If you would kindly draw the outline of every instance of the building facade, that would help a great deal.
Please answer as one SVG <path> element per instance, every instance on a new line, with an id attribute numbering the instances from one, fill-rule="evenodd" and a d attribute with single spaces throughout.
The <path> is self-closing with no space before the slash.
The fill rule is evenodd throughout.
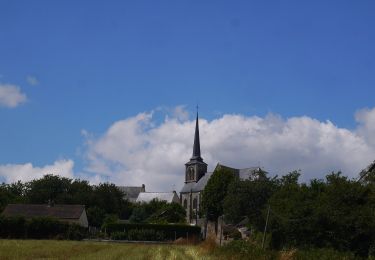
<path id="1" fill-rule="evenodd" d="M 192 157 L 190 159 L 185 165 L 185 183 L 180 192 L 180 202 L 186 211 L 186 219 L 188 223 L 198 225 L 203 224 L 203 220 L 199 214 L 201 209 L 201 205 L 202 193 L 213 172 L 207 172 L 207 165 L 201 156 L 198 113 L 197 113 Z M 232 168 L 218 163 L 214 171 L 219 170 L 223 168 L 231 172 L 242 180 L 253 180 L 265 175 L 267 173 L 259 167 L 252 167 L 241 169 Z"/>

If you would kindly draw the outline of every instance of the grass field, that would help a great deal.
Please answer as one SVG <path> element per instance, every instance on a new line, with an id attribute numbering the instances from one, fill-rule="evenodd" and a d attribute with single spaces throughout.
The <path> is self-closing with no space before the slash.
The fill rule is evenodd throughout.
<path id="1" fill-rule="evenodd" d="M 206 241 L 197 246 L 189 245 L 170 245 L 134 244 L 97 242 L 45 240 L 0 240 L 0 260 L 15 259 L 130 259 L 190 259 L 203 259 L 214 260 L 218 259 L 229 260 L 257 259 L 264 260 L 309 260 L 313 259 L 326 260 L 354 260 L 359 259 L 351 253 L 345 252 L 340 252 L 330 249 L 319 249 L 299 250 L 293 249 L 278 252 L 263 250 L 248 243 L 240 241 L 228 247 L 217 248 L 212 241 Z M 371 257 L 369 259 L 375 260 L 375 258 Z"/>
<path id="2" fill-rule="evenodd" d="M 94 242 L 63 241 L 45 240 L 0 240 L 0 259 L 87 259 L 217 259 L 204 254 L 201 250 L 199 246 L 171 245 L 156 245 L 112 243 Z"/>

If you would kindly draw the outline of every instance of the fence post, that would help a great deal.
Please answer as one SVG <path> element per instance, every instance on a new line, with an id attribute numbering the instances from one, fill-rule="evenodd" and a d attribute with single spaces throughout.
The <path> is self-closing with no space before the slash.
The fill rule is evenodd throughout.
<path id="1" fill-rule="evenodd" d="M 266 236 L 267 228 L 269 219 L 270 211 L 270 205 L 268 205 L 268 209 L 266 221 L 264 231 L 262 243 L 262 249 L 264 249 L 264 247 Z"/>

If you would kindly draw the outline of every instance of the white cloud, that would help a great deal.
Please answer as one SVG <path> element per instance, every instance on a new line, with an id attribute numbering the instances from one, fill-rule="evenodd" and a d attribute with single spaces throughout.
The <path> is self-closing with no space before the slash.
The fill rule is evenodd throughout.
<path id="1" fill-rule="evenodd" d="M 30 163 L 22 164 L 12 164 L 0 165 L 0 178 L 4 179 L 5 183 L 12 183 L 20 180 L 24 182 L 40 178 L 47 174 L 58 175 L 64 177 L 73 178 L 74 176 L 73 172 L 74 162 L 71 160 L 59 160 L 50 165 L 46 165 L 42 167 L 38 167 L 34 166 Z"/>
<path id="2" fill-rule="evenodd" d="M 323 178 L 328 172 L 342 170 L 345 175 L 353 178 L 375 158 L 375 128 L 375 109 L 366 109 L 356 112 L 356 119 L 359 123 L 357 128 L 353 130 L 338 127 L 329 121 L 322 122 L 306 116 L 302 117 L 283 118 L 273 114 L 262 117 L 227 114 L 211 121 L 200 118 L 200 131 L 202 156 L 212 170 L 218 162 L 240 168 L 260 165 L 272 174 L 283 174 L 296 169 L 302 169 L 302 180 L 307 181 L 313 178 Z M 32 163 L 0 165 L 0 178 L 9 183 L 19 180 L 26 181 L 41 177 L 46 174 L 55 174 L 71 178 L 84 178 L 95 184 L 108 180 L 118 185 L 138 185 L 145 184 L 148 191 L 164 191 L 181 188 L 184 181 L 184 164 L 191 158 L 195 124 L 194 120 L 183 119 L 184 111 L 180 111 L 172 118 L 169 112 L 162 123 L 156 123 L 154 112 L 140 114 L 113 123 L 103 135 L 97 137 L 86 130 L 82 130 L 82 134 L 85 139 L 85 150 L 86 168 L 84 173 L 73 173 L 73 160 L 58 160 L 51 165 L 39 167 L 33 166 Z"/>
<path id="3" fill-rule="evenodd" d="M 340 170 L 345 174 L 351 177 L 356 177 L 359 171 L 375 158 L 375 145 L 367 140 L 375 138 L 375 132 L 370 130 L 365 133 L 361 128 L 373 126 L 372 121 L 375 117 L 375 109 L 364 112 L 358 112 L 356 117 L 360 124 L 357 130 L 351 130 L 337 127 L 330 121 L 322 122 L 306 116 L 289 118 L 285 119 L 279 116 L 271 114 L 263 118 L 254 116 L 250 117 L 241 115 L 226 115 L 211 121 L 200 119 L 201 147 L 202 155 L 212 171 L 217 162 L 240 168 L 260 165 L 273 174 L 283 174 L 296 169 L 301 169 L 303 174 L 302 179 L 306 181 L 312 178 L 323 178 L 328 172 Z M 181 117 L 171 118 L 167 117 L 161 124 L 154 123 L 152 113 L 142 113 L 137 116 L 114 122 L 103 135 L 97 138 L 87 134 L 87 172 L 95 174 L 97 178 L 111 181 L 117 184 L 134 185 L 146 184 L 146 190 L 171 190 L 174 184 L 178 190 L 182 186 L 184 179 L 184 165 L 191 156 L 195 121 L 181 120 Z M 179 110 L 178 115 L 185 114 Z"/>
<path id="4" fill-rule="evenodd" d="M 172 115 L 174 119 L 175 118 L 182 121 L 185 121 L 189 119 L 189 113 L 185 108 L 185 106 L 181 106 L 183 105 L 175 107 L 172 111 Z"/>
<path id="5" fill-rule="evenodd" d="M 39 80 L 34 76 L 30 75 L 26 77 L 26 80 L 30 85 L 35 86 L 39 84 Z"/>
<path id="6" fill-rule="evenodd" d="M 21 92 L 20 88 L 18 86 L 10 84 L 1 84 L 0 82 L 0 106 L 9 107 L 7 108 L 12 108 L 16 107 L 27 100 L 27 98 L 25 94 Z"/>
<path id="7" fill-rule="evenodd" d="M 370 143 L 375 146 L 375 117 L 375 108 L 371 109 L 366 108 L 358 111 L 355 116 L 356 120 L 359 124 L 359 126 L 357 130 L 358 133 L 365 138 L 366 142 Z"/>

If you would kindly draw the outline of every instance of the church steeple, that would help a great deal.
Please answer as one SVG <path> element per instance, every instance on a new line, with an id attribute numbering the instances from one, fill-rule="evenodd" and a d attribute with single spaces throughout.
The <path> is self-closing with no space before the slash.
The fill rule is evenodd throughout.
<path id="1" fill-rule="evenodd" d="M 192 158 L 190 159 L 194 160 L 203 161 L 202 157 L 201 159 L 200 145 L 199 128 L 198 116 L 198 112 L 197 110 L 196 120 L 195 135 L 194 140 L 193 151 Z"/>
<path id="2" fill-rule="evenodd" d="M 185 183 L 192 182 L 197 182 L 204 176 L 207 171 L 207 165 L 203 160 L 201 156 L 200 145 L 199 127 L 199 123 L 198 110 L 197 112 L 196 119 L 195 132 L 193 149 L 193 153 L 191 158 L 190 161 L 185 164 L 186 168 L 185 177 Z"/>

